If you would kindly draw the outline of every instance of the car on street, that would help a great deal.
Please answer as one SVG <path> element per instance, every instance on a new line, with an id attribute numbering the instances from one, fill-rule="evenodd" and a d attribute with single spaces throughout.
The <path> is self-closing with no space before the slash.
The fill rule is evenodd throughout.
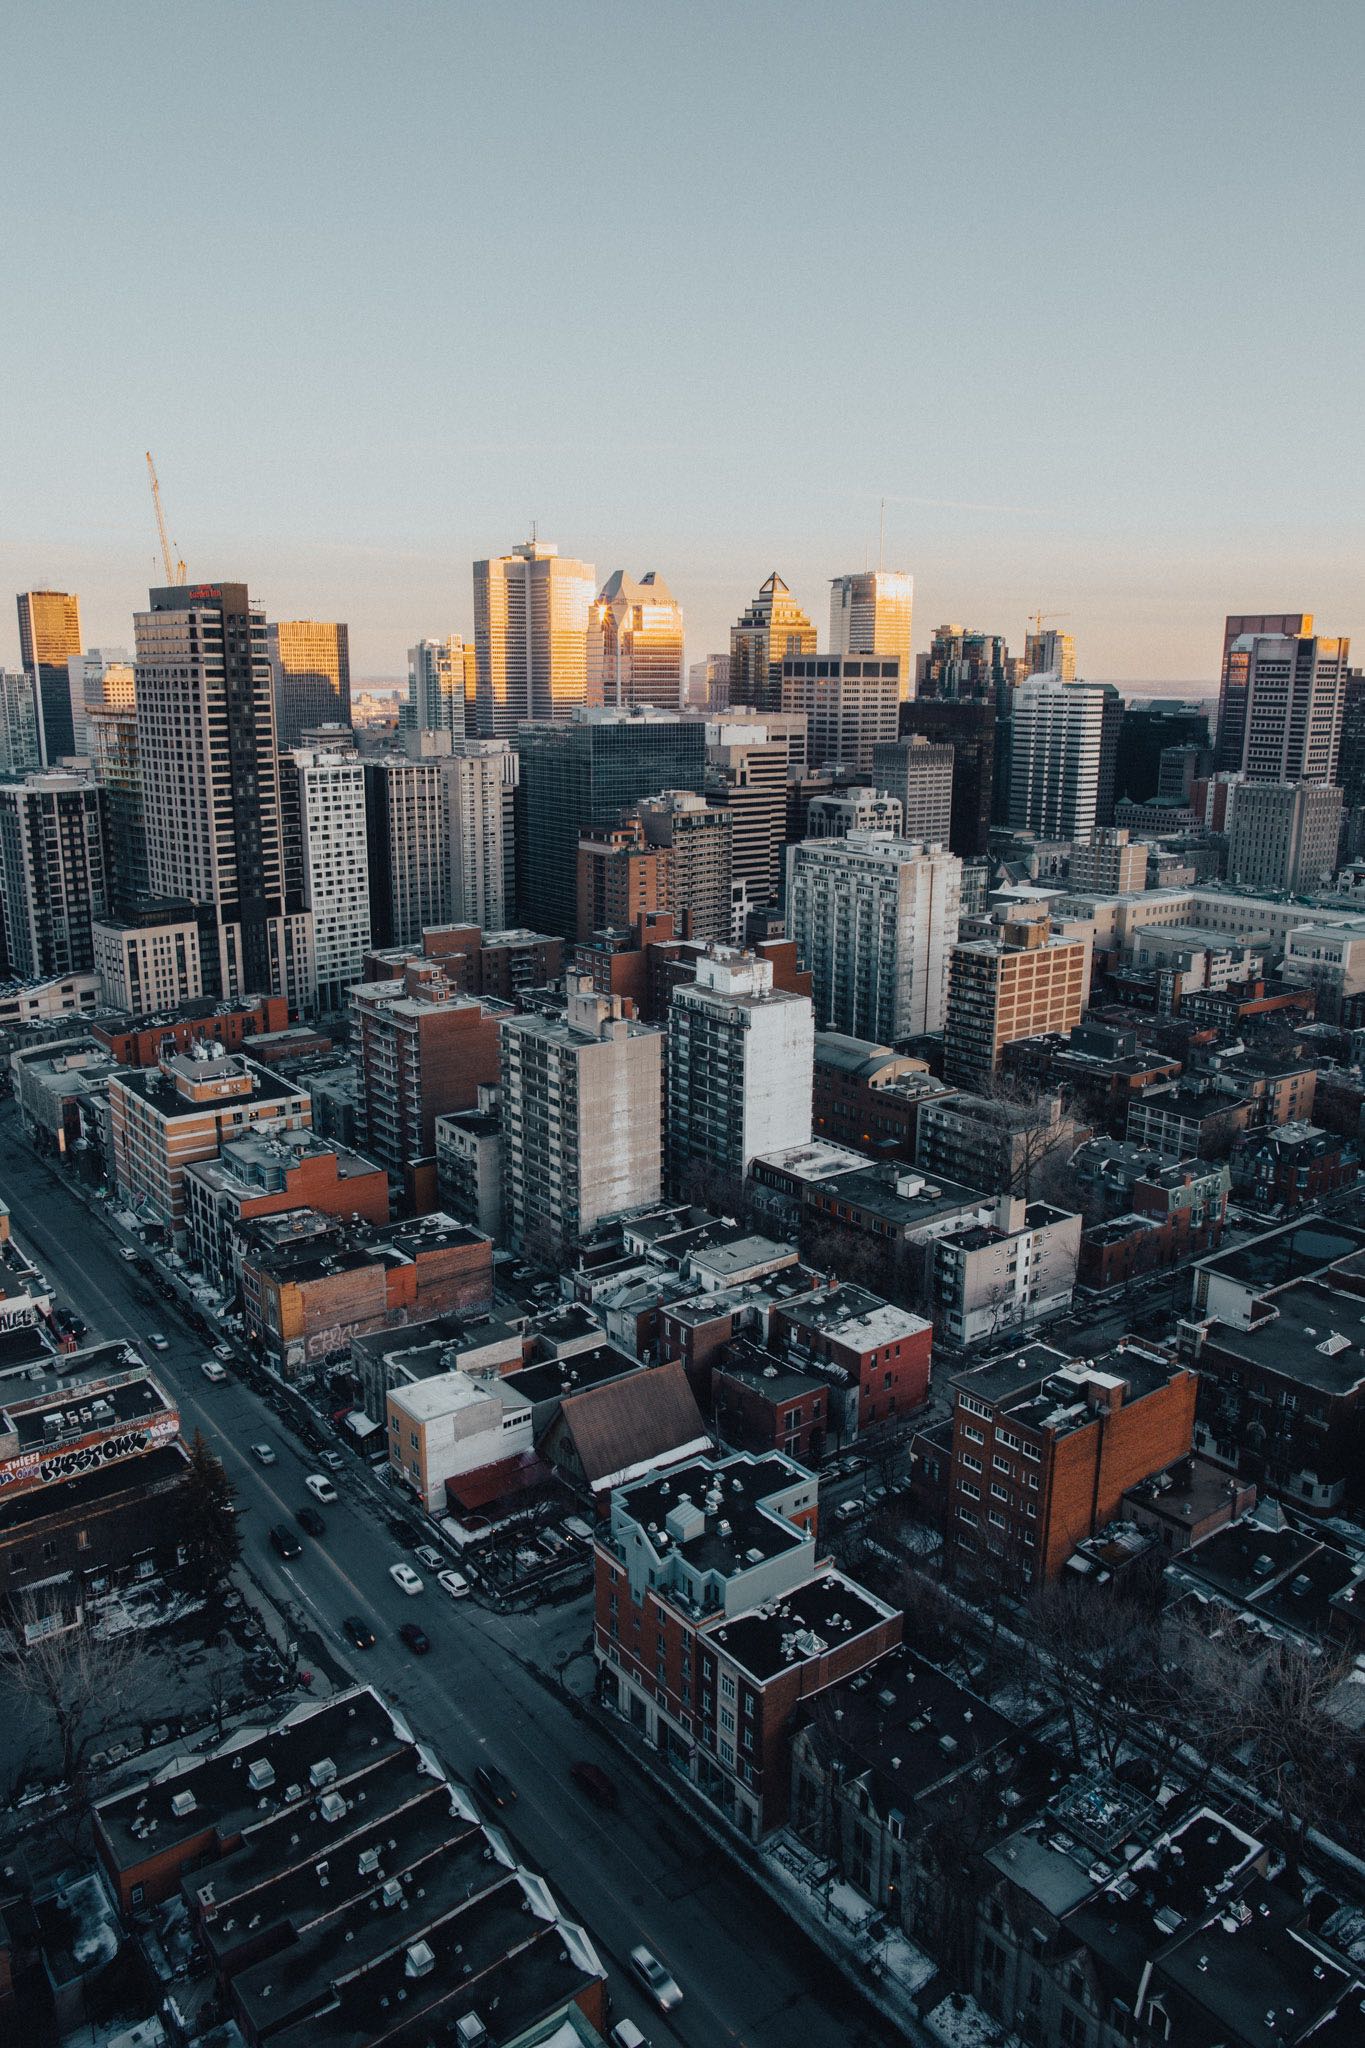
<path id="1" fill-rule="evenodd" d="M 615 2023 L 607 2039 L 613 2048 L 649 2048 L 649 2042 L 635 2022 L 627 2017 Z"/>
<path id="2" fill-rule="evenodd" d="M 205 1379 L 214 1384 L 225 1382 L 228 1376 L 223 1366 L 215 1359 L 210 1359 L 202 1362 L 200 1369 Z"/>
<path id="3" fill-rule="evenodd" d="M 402 1591 L 409 1596 L 420 1594 L 424 1589 L 424 1583 L 420 1575 L 409 1565 L 400 1561 L 390 1567 L 390 1576 Z"/>
<path id="4" fill-rule="evenodd" d="M 887 1497 L 887 1490 L 884 1486 L 878 1485 L 868 1490 L 866 1497 L 867 1504 L 872 1507 L 881 1505 Z"/>
<path id="5" fill-rule="evenodd" d="M 415 1550 L 417 1540 L 409 1524 L 400 1516 L 390 1516 L 387 1521 L 387 1526 L 391 1534 L 403 1547 Z"/>
<path id="6" fill-rule="evenodd" d="M 335 1486 L 331 1480 L 322 1474 L 310 1474 L 305 1477 L 305 1485 L 317 1500 L 325 1504 L 335 1503 L 339 1497 Z"/>
<path id="7" fill-rule="evenodd" d="M 404 1622 L 398 1629 L 399 1636 L 414 1654 L 421 1655 L 428 1653 L 431 1647 L 430 1640 L 425 1631 L 416 1622 Z"/>
<path id="8" fill-rule="evenodd" d="M 262 1466 L 272 1466 L 276 1461 L 276 1453 L 268 1443 L 256 1443 L 251 1446 L 252 1454 Z"/>
<path id="9" fill-rule="evenodd" d="M 275 1524 L 270 1531 L 270 1542 L 279 1556 L 284 1559 L 291 1559 L 302 1555 L 302 1545 L 293 1530 L 287 1524 Z"/>
<path id="10" fill-rule="evenodd" d="M 130 1263 L 136 1263 L 138 1259 L 138 1254 L 134 1248 L 128 1245 L 124 1245 L 119 1248 L 119 1254 L 121 1258 Z"/>
<path id="11" fill-rule="evenodd" d="M 469 1581 L 462 1573 L 450 1568 L 439 1571 L 437 1577 L 438 1582 L 451 1598 L 457 1599 L 466 1597 L 470 1591 Z"/>
<path id="12" fill-rule="evenodd" d="M 414 1553 L 418 1561 L 427 1569 L 433 1572 L 439 1572 L 445 1564 L 445 1555 L 430 1545 L 418 1545 Z"/>
<path id="13" fill-rule="evenodd" d="M 659 1959 L 644 1944 L 631 1949 L 629 1957 L 631 1969 L 661 2012 L 668 2013 L 682 2002 L 682 1993 L 676 1982 Z"/>
<path id="14" fill-rule="evenodd" d="M 360 1617 L 352 1615 L 343 1618 L 341 1626 L 346 1637 L 356 1648 L 367 1649 L 373 1647 L 376 1641 L 376 1634 L 372 1627 Z"/>
<path id="15" fill-rule="evenodd" d="M 332 1471 L 337 1471 L 343 1468 L 345 1462 L 342 1454 L 334 1450 L 329 1449 L 319 1452 L 319 1462 Z"/>
<path id="16" fill-rule="evenodd" d="M 147 1340 L 156 1351 L 163 1352 L 169 1349 L 169 1340 L 162 1332 L 148 1332 Z"/>
<path id="17" fill-rule="evenodd" d="M 835 1519 L 841 1522 L 846 1522 L 855 1518 L 862 1510 L 864 1503 L 859 1500 L 845 1500 L 835 1510 Z"/>
<path id="18" fill-rule="evenodd" d="M 494 1766 L 487 1764 L 479 1764 L 474 1771 L 475 1784 L 488 1802 L 500 1809 L 514 1804 L 518 1796 L 516 1788 L 506 1776 Z"/>
<path id="19" fill-rule="evenodd" d="M 571 1764 L 569 1774 L 575 1783 L 594 1803 L 606 1809 L 615 1810 L 619 1805 L 619 1796 L 615 1782 L 600 1766 L 590 1760 L 578 1759 Z"/>
<path id="20" fill-rule="evenodd" d="M 214 1355 L 219 1360 L 225 1363 L 231 1361 L 234 1355 L 232 1347 L 225 1343 L 221 1342 L 213 1346 Z"/>
<path id="21" fill-rule="evenodd" d="M 327 1532 L 327 1524 L 325 1519 L 313 1505 L 304 1505 L 296 1510 L 296 1519 L 306 1532 L 315 1538 L 323 1538 Z"/>

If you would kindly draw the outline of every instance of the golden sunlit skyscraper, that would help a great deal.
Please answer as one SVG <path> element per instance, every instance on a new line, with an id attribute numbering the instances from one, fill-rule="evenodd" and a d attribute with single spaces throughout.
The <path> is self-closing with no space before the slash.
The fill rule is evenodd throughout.
<path id="1" fill-rule="evenodd" d="M 533 538 L 502 557 L 474 562 L 477 724 L 482 737 L 510 736 L 524 720 L 563 720 L 586 701 L 588 626 L 597 586 L 593 564 L 559 556 L 556 546 Z"/>
<path id="2" fill-rule="evenodd" d="M 68 660 L 81 652 L 82 638 L 78 595 L 54 590 L 37 590 L 19 594 L 17 600 L 22 665 L 34 680 L 37 689 L 43 760 L 51 764 L 74 751 L 74 733 L 71 709 Z"/>
<path id="3" fill-rule="evenodd" d="M 1026 636 L 1025 657 L 1026 670 L 1029 676 L 1056 674 L 1065 682 L 1076 681 L 1075 643 L 1072 635 L 1052 629 L 1043 630 L 1039 625 Z"/>
<path id="4" fill-rule="evenodd" d="M 627 708 L 645 704 L 669 711 L 678 709 L 682 699 L 684 643 L 683 612 L 661 577 L 651 570 L 637 582 L 619 569 L 607 580 L 592 609 L 588 641 L 587 701 Z"/>
<path id="5" fill-rule="evenodd" d="M 272 668 L 278 747 L 298 747 L 305 732 L 327 724 L 350 725 L 351 705 L 348 626 L 344 623 L 301 620 L 272 623 L 268 629 L 268 646 Z"/>
<path id="6" fill-rule="evenodd" d="M 831 654 L 895 656 L 901 664 L 900 697 L 910 696 L 913 673 L 911 651 L 914 580 L 909 572 L 878 569 L 841 576 L 832 580 L 829 650 Z"/>
<path id="7" fill-rule="evenodd" d="M 731 632 L 730 704 L 777 712 L 781 710 L 781 665 L 785 659 L 816 653 L 816 630 L 807 615 L 792 598 L 788 587 L 774 570 Z"/>

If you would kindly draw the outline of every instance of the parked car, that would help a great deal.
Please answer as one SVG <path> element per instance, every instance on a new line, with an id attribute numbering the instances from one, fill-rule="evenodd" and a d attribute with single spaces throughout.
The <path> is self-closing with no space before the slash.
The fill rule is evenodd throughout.
<path id="1" fill-rule="evenodd" d="M 293 1530 L 284 1524 L 277 1524 L 270 1529 L 270 1539 L 272 1546 L 282 1559 L 291 1559 L 300 1556 L 302 1552 L 302 1545 Z"/>
<path id="2" fill-rule="evenodd" d="M 649 2048 L 648 2040 L 635 2023 L 627 2017 L 620 2020 L 613 2027 L 608 2038 L 613 2048 Z"/>
<path id="3" fill-rule="evenodd" d="M 592 1761 L 579 1759 L 570 1765 L 570 1776 L 579 1787 L 595 1804 L 614 1811 L 619 1805 L 619 1795 L 614 1781 L 601 1767 Z"/>
<path id="4" fill-rule="evenodd" d="M 225 1342 L 219 1342 L 213 1346 L 214 1355 L 219 1360 L 225 1363 L 230 1362 L 234 1356 L 233 1348 Z"/>
<path id="5" fill-rule="evenodd" d="M 325 1504 L 335 1503 L 339 1497 L 333 1482 L 323 1474 L 310 1474 L 305 1477 L 305 1485 L 317 1500 Z"/>
<path id="6" fill-rule="evenodd" d="M 632 1970 L 661 2012 L 668 2013 L 682 2002 L 682 1992 L 661 1961 L 646 1947 L 641 1945 L 631 1949 L 629 1959 Z"/>
<path id="7" fill-rule="evenodd" d="M 474 1777 L 477 1788 L 492 1805 L 503 1808 L 515 1803 L 518 1795 L 515 1787 L 505 1775 L 492 1765 L 480 1764 L 475 1768 Z"/>
<path id="8" fill-rule="evenodd" d="M 256 1443 L 251 1446 L 252 1455 L 264 1466 L 272 1466 L 276 1461 L 276 1453 L 268 1443 Z"/>
<path id="9" fill-rule="evenodd" d="M 119 1256 L 126 1261 L 132 1263 L 138 1263 L 138 1254 L 135 1249 L 128 1245 L 124 1245 L 119 1248 Z"/>
<path id="10" fill-rule="evenodd" d="M 158 1353 L 167 1351 L 169 1347 L 169 1342 L 166 1336 L 160 1332 L 148 1332 L 147 1340 Z"/>
<path id="11" fill-rule="evenodd" d="M 429 1637 L 421 1627 L 414 1622 L 404 1622 L 398 1629 L 399 1636 L 414 1654 L 423 1655 L 429 1652 L 431 1646 Z"/>
<path id="12" fill-rule="evenodd" d="M 424 1589 L 424 1583 L 420 1575 L 409 1565 L 404 1562 L 399 1562 L 390 1567 L 390 1576 L 403 1592 L 410 1596 L 422 1593 Z"/>
<path id="13" fill-rule="evenodd" d="M 203 1361 L 200 1368 L 203 1375 L 210 1383 L 217 1384 L 224 1382 L 228 1376 L 223 1366 L 215 1358 Z"/>
<path id="14" fill-rule="evenodd" d="M 466 1597 L 470 1591 L 469 1581 L 464 1575 L 453 1569 L 445 1569 L 437 1573 L 438 1582 L 449 1596 L 456 1599 Z"/>
<path id="15" fill-rule="evenodd" d="M 414 1552 L 417 1560 L 430 1571 L 439 1573 L 445 1564 L 445 1555 L 431 1546 L 419 1544 Z"/>
<path id="16" fill-rule="evenodd" d="M 319 1452 L 319 1462 L 332 1471 L 342 1470 L 345 1461 L 341 1453 L 331 1449 Z"/>
<path id="17" fill-rule="evenodd" d="M 859 1500 L 846 1500 L 838 1505 L 835 1510 L 835 1519 L 841 1522 L 846 1522 L 855 1518 L 862 1510 L 864 1503 Z"/>
<path id="18" fill-rule="evenodd" d="M 417 1540 L 409 1524 L 402 1517 L 392 1516 L 387 1519 L 387 1526 L 391 1534 L 403 1547 L 415 1550 Z"/>
<path id="19" fill-rule="evenodd" d="M 593 1540 L 593 1530 L 590 1524 L 581 1517 L 571 1515 L 565 1518 L 562 1525 L 568 1535 L 580 1542 L 587 1543 Z"/>
<path id="20" fill-rule="evenodd" d="M 344 1634 L 355 1647 L 365 1649 L 373 1647 L 376 1641 L 376 1634 L 372 1627 L 359 1616 L 346 1616 L 341 1623 Z"/>
<path id="21" fill-rule="evenodd" d="M 313 1538 L 323 1538 L 327 1532 L 327 1525 L 324 1517 L 312 1505 L 304 1505 L 296 1510 L 296 1520 Z"/>

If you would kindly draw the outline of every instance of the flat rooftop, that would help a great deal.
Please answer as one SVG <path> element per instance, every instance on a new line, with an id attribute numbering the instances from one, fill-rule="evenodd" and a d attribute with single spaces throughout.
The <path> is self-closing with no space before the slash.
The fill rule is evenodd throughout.
<path id="1" fill-rule="evenodd" d="M 830 1570 L 781 1597 L 747 1613 L 720 1621 L 705 1628 L 704 1636 L 759 1682 L 844 1648 L 892 1617 L 895 1611 L 836 1570 Z"/>
<path id="2" fill-rule="evenodd" d="M 182 1478 L 189 1462 L 184 1445 L 177 1439 L 166 1444 L 79 1475 L 63 1479 L 58 1487 L 38 1485 L 0 1498 L 0 1533 L 17 1531 L 57 1513 L 67 1516 L 109 1501 L 125 1492 L 138 1499 L 163 1484 Z"/>
<path id="3" fill-rule="evenodd" d="M 535 1404 L 558 1399 L 644 1369 L 640 1362 L 608 1342 L 554 1358 L 541 1361 L 506 1374 L 503 1382 Z"/>
<path id="4" fill-rule="evenodd" d="M 726 1578 L 760 1560 L 813 1544 L 813 1536 L 770 1505 L 775 1496 L 807 1485 L 813 1500 L 818 1486 L 814 1476 L 778 1453 L 757 1457 L 740 1454 L 727 1459 L 699 1458 L 618 1493 L 631 1519 L 648 1532 L 656 1547 L 682 1556 L 698 1573 L 715 1573 Z M 676 1541 L 666 1534 L 669 1513 L 687 1503 L 703 1512 L 703 1524 L 698 1534 Z"/>
<path id="5" fill-rule="evenodd" d="M 1308 1279 L 1278 1290 L 1269 1306 L 1268 1317 L 1249 1330 L 1215 1322 L 1206 1339 L 1206 1349 L 1219 1355 L 1240 1359 L 1329 1396 L 1341 1398 L 1365 1383 L 1365 1300 Z"/>
<path id="6" fill-rule="evenodd" d="M 1200 1270 L 1232 1280 L 1256 1291 L 1277 1287 L 1306 1274 L 1315 1273 L 1365 1248 L 1365 1231 L 1338 1222 L 1319 1218 L 1287 1224 L 1198 1263 Z"/>
<path id="7" fill-rule="evenodd" d="M 852 1284 L 841 1284 L 832 1288 L 822 1289 L 784 1307 L 785 1320 L 801 1329 L 836 1340 L 861 1352 L 892 1344 L 931 1328 L 925 1318 Z"/>
<path id="8" fill-rule="evenodd" d="M 858 1170 L 840 1174 L 833 1191 L 839 1202 L 851 1204 L 906 1234 L 933 1224 L 941 1219 L 994 1201 L 988 1194 L 919 1169 L 869 1165 L 861 1156 Z"/>

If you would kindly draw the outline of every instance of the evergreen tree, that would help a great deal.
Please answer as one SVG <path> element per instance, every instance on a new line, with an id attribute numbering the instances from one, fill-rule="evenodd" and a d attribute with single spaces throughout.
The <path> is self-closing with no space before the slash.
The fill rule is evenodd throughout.
<path id="1" fill-rule="evenodd" d="M 219 1459 L 212 1451 L 198 1429 L 189 1447 L 189 1467 L 181 1499 L 180 1540 L 185 1552 L 185 1578 L 190 1589 L 213 1603 L 226 1592 L 233 1567 L 241 1553 L 241 1537 L 233 1504 L 234 1490 Z"/>

